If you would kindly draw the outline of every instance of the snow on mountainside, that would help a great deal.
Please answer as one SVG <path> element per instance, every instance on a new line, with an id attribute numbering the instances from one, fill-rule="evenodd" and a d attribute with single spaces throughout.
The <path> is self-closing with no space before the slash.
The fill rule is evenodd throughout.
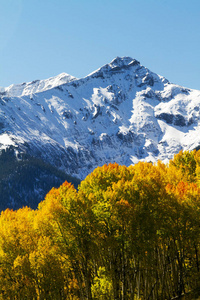
<path id="1" fill-rule="evenodd" d="M 31 81 L 33 82 L 19 84 L 15 85 L 13 84 L 8 87 L 4 88 L 0 88 L 0 96 L 5 96 L 12 97 L 19 96 L 30 95 L 34 93 L 38 93 L 58 86 L 72 81 L 76 79 L 76 78 L 70 75 L 65 73 L 61 73 L 60 75 L 44 80 L 37 80 Z"/>
<path id="2" fill-rule="evenodd" d="M 24 153 L 37 157 L 67 173 L 82 179 L 96 167 L 111 162 L 128 165 L 135 163 L 140 160 L 153 161 L 160 159 L 166 161 L 182 149 L 187 149 L 191 150 L 200 146 L 200 91 L 188 89 L 171 83 L 163 77 L 152 72 L 143 66 L 136 60 L 129 57 L 117 57 L 111 63 L 107 64 L 84 78 L 78 79 L 66 74 L 45 80 L 19 85 L 13 85 L 4 89 L 0 96 L 0 149 L 14 148 L 15 154 L 18 158 Z"/>

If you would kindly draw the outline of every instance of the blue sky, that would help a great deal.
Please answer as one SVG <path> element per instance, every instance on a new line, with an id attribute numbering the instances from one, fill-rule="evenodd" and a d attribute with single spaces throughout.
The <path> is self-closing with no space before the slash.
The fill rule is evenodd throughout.
<path id="1" fill-rule="evenodd" d="M 152 71 L 164 76 L 170 81 L 191 88 L 200 89 L 200 0 L 194 0 L 60 0 L 0 0 L 0 86 L 7 86 L 13 83 L 19 83 L 48 78 L 65 72 L 79 78 L 85 76 L 110 61 L 117 56 L 130 56 L 138 60 Z"/>

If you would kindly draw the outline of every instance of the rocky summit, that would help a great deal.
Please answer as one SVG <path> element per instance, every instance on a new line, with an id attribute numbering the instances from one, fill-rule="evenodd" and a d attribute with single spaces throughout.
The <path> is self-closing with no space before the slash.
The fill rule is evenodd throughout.
<path id="1" fill-rule="evenodd" d="M 38 80 L 0 89 L 0 148 L 1 156 L 0 193 L 1 203 L 0 208 L 11 207 L 17 208 L 25 204 L 33 206 L 42 200 L 52 185 L 56 186 L 66 179 L 74 181 L 75 185 L 95 168 L 106 163 L 114 162 L 127 165 L 134 164 L 141 160 L 154 162 L 160 160 L 166 162 L 182 149 L 187 150 L 199 149 L 200 143 L 200 91 L 187 88 L 171 83 L 165 78 L 152 72 L 137 61 L 129 57 L 117 57 L 112 61 L 85 77 L 79 79 L 64 73 L 46 80 Z M 21 179 L 27 174 L 25 182 Z"/>

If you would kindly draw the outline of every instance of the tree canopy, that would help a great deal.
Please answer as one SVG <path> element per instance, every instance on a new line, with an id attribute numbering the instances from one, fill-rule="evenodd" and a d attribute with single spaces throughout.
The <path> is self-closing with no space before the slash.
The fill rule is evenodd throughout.
<path id="1" fill-rule="evenodd" d="M 8 210 L 2 212 L 0 218 L 0 299 L 75 299 L 117 300 L 142 299 L 171 299 L 185 294 L 198 295 L 200 288 L 200 263 L 199 259 L 200 243 L 200 151 L 185 152 L 181 151 L 166 165 L 159 161 L 155 164 L 143 162 L 127 167 L 116 164 L 109 164 L 97 168 L 81 182 L 77 191 L 71 183 L 65 182 L 58 188 L 53 188 L 35 210 L 25 207 L 16 211 Z"/>

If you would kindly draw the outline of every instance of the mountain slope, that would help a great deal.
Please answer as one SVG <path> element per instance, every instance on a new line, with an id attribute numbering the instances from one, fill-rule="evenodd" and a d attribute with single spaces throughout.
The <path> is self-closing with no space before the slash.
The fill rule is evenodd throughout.
<path id="1" fill-rule="evenodd" d="M 200 137 L 198 124 L 200 117 L 200 91 L 188 89 L 171 83 L 163 77 L 152 72 L 130 57 L 117 57 L 110 63 L 81 79 L 77 79 L 69 75 L 61 75 L 48 80 L 30 84 L 19 85 L 4 89 L 0 96 L 0 151 L 13 147 L 16 158 L 20 158 L 24 154 L 38 158 L 64 172 L 82 179 L 96 167 L 105 163 L 114 162 L 121 164 L 129 165 L 142 160 L 155 161 L 159 159 L 166 161 L 181 149 L 193 149 L 200 146 Z"/>
<path id="2" fill-rule="evenodd" d="M 65 73 L 62 73 L 57 76 L 44 80 L 35 80 L 31 82 L 27 83 L 23 82 L 25 83 L 15 85 L 13 84 L 8 87 L 4 88 L 0 88 L 0 96 L 8 96 L 6 97 L 13 96 L 21 96 L 30 95 L 34 93 L 38 93 L 47 90 L 75 80 L 76 80 L 76 78 L 70 75 Z"/>
<path id="3" fill-rule="evenodd" d="M 15 156 L 14 149 L 11 147 L 5 151 L 3 151 L 0 157 L 0 210 L 4 209 L 9 208 L 17 209 L 23 206 L 30 206 L 35 209 L 38 203 L 43 200 L 48 191 L 53 187 L 58 187 L 66 180 L 73 183 L 77 187 L 80 182 L 79 180 L 60 171 L 51 165 L 38 158 L 29 156 L 23 154 L 20 159 Z"/>

